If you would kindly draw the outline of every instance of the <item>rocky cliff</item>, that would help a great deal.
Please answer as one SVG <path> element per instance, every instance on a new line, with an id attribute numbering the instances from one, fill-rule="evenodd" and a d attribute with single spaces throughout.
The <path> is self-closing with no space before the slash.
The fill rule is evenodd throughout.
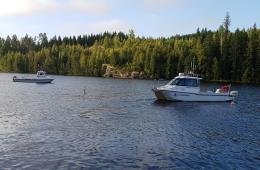
<path id="1" fill-rule="evenodd" d="M 132 71 L 128 71 L 122 70 L 110 65 L 111 64 L 103 64 L 102 67 L 103 77 L 122 78 L 120 79 L 147 79 L 151 78 L 147 76 L 142 72 Z"/>

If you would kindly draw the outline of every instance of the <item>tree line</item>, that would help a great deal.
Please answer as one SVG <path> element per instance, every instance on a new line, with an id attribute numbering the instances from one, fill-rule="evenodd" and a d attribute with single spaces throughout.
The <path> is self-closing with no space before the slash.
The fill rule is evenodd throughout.
<path id="1" fill-rule="evenodd" d="M 260 32 L 255 23 L 252 28 L 244 29 L 237 29 L 233 32 L 229 31 L 230 21 L 230 16 L 227 14 L 222 25 L 215 31 L 207 30 L 206 28 L 198 29 L 196 33 L 187 35 L 178 35 L 167 38 L 159 38 L 141 37 L 135 36 L 134 31 L 130 30 L 128 34 L 120 32 L 85 35 L 81 36 L 60 37 L 55 36 L 49 39 L 45 33 L 41 33 L 36 37 L 31 37 L 27 35 L 19 39 L 16 35 L 0 38 L 0 71 L 7 72 L 36 73 L 39 64 L 50 74 L 94 76 L 102 76 L 102 64 L 110 64 L 114 67 L 128 71 L 135 71 L 142 72 L 151 78 L 162 78 L 171 79 L 180 72 L 186 72 L 190 70 L 192 60 L 195 56 L 196 62 L 196 72 L 202 74 L 205 80 L 224 80 L 233 82 L 252 83 L 260 83 Z"/>

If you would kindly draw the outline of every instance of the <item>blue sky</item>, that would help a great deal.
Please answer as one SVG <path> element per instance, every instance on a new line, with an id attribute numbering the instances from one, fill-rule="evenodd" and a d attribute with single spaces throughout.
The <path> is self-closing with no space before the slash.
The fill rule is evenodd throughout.
<path id="1" fill-rule="evenodd" d="M 156 0 L 0 0 L 0 36 L 4 37 L 15 34 L 19 37 L 24 36 L 26 33 L 32 36 L 37 35 L 42 32 L 46 32 L 49 37 L 56 35 L 66 36 L 98 33 L 106 31 L 122 31 L 127 33 L 132 28 L 138 36 L 154 37 L 158 37 L 162 36 L 167 37 L 178 34 L 185 34 L 194 33 L 198 27 L 202 28 L 206 27 L 212 30 L 216 30 L 223 21 L 227 11 L 228 11 L 231 17 L 231 30 L 233 31 L 237 28 L 249 28 L 255 23 L 260 24 L 260 0 L 251 0 L 249 1 L 243 0 Z"/>

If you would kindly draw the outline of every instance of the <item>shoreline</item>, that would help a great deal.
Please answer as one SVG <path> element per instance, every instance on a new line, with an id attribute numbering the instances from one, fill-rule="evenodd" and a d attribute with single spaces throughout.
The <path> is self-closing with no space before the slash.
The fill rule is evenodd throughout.
<path id="1" fill-rule="evenodd" d="M 49 74 L 47 75 L 60 76 L 64 76 L 81 77 L 85 77 L 102 78 L 116 79 L 131 80 L 144 80 L 161 81 L 169 81 L 172 79 L 162 79 L 164 78 L 155 79 L 144 77 L 146 78 L 136 78 L 138 77 L 133 78 L 129 77 L 107 76 L 99 76 L 81 75 L 63 74 Z M 204 80 L 203 78 L 202 82 L 209 83 L 227 84 L 247 85 L 251 85 L 260 86 L 260 84 L 256 83 L 248 83 L 238 82 L 226 80 Z M 18 74 L 36 74 L 34 73 L 30 73 L 12 72 L 8 72 L 0 71 L 0 73 Z"/>

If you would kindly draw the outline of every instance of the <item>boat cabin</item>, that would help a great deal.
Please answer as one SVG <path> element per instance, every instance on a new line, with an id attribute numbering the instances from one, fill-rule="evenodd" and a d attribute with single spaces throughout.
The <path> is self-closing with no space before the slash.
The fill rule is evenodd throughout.
<path id="1" fill-rule="evenodd" d="M 170 85 L 178 86 L 193 87 L 200 87 L 200 80 L 203 79 L 198 76 L 200 75 L 194 74 L 189 74 L 179 73 L 179 76 L 176 77 L 167 84 Z"/>
<path id="2" fill-rule="evenodd" d="M 45 77 L 46 76 L 46 72 L 41 70 L 39 71 L 37 71 L 37 77 Z"/>

